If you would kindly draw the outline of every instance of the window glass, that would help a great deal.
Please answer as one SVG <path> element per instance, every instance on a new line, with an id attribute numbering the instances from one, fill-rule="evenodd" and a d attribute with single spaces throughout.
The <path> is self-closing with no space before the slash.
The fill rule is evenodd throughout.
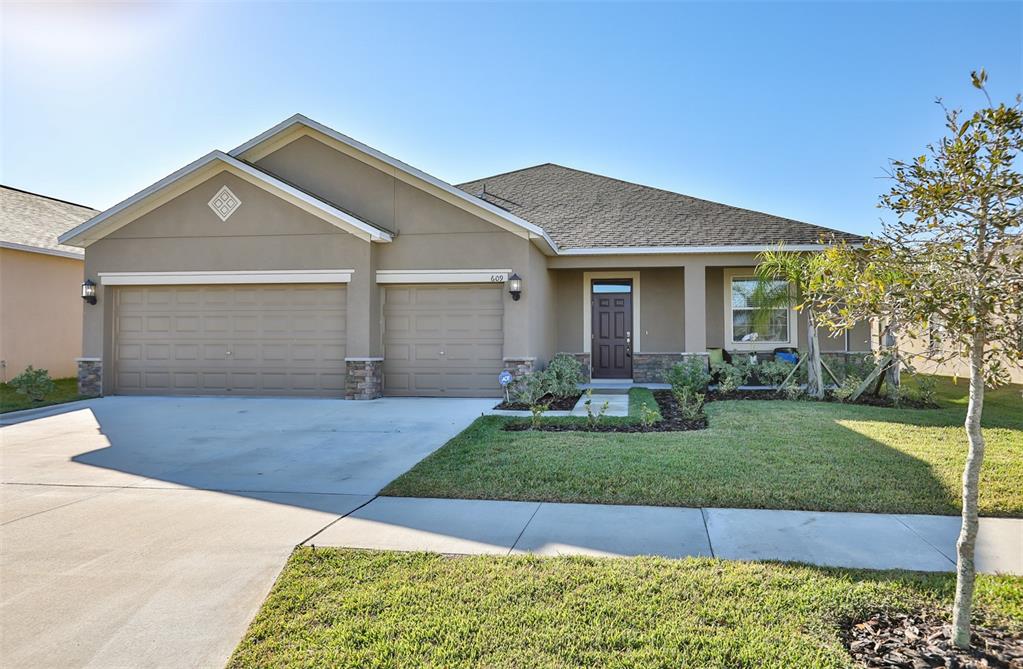
<path id="1" fill-rule="evenodd" d="M 631 284 L 627 283 L 594 283 L 592 286 L 593 293 L 631 293 Z"/>
<path id="2" fill-rule="evenodd" d="M 759 281 L 751 277 L 734 277 L 731 283 L 732 343 L 755 341 L 784 343 L 789 341 L 789 326 L 790 310 L 788 305 L 781 305 L 776 308 L 772 308 L 768 314 L 757 317 L 758 297 L 756 290 Z M 775 281 L 766 285 L 771 292 L 787 290 L 787 282 Z"/>

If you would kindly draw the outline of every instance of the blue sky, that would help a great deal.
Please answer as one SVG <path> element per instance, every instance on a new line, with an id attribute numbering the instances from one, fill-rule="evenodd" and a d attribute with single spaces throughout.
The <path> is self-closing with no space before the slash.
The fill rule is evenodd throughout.
<path id="1" fill-rule="evenodd" d="M 1023 89 L 1023 2 L 757 3 L 640 4 L 249 4 L 4 6 L 0 98 L 0 182 L 101 208 L 110 206 L 214 148 L 229 149 L 298 111 L 452 183 L 549 161 L 736 205 L 857 232 L 877 232 L 882 212 L 875 207 L 887 158 L 915 156 L 943 131 L 937 95 L 956 106 L 976 107 L 983 98 L 969 86 L 969 70 L 987 67 L 992 97 L 1007 101 Z"/>

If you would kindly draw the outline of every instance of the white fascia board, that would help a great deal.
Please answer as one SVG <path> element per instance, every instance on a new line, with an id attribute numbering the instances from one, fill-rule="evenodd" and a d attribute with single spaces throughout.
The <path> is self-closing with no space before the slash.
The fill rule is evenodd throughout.
<path id="1" fill-rule="evenodd" d="M 96 239 L 85 237 L 86 233 L 165 188 L 214 162 L 219 161 L 250 178 L 253 182 L 269 190 L 277 190 L 311 206 L 330 217 L 339 227 L 371 241 L 390 242 L 392 238 L 390 234 L 363 221 L 260 170 L 218 150 L 210 153 L 184 167 L 60 236 L 58 243 L 84 246 Z"/>
<path id="2" fill-rule="evenodd" d="M 303 125 L 384 163 L 395 169 L 425 182 L 477 207 L 485 210 L 526 231 L 531 238 L 538 237 L 556 254 L 558 247 L 543 229 L 507 211 L 493 205 L 435 177 L 337 131 L 300 114 L 296 114 L 228 152 L 231 156 L 238 157 L 255 147 L 296 125 Z"/>
<path id="3" fill-rule="evenodd" d="M 172 272 L 102 272 L 97 275 L 103 285 L 182 285 L 217 284 L 282 284 L 305 283 L 349 283 L 354 269 L 339 269 L 337 270 L 263 270 L 241 271 L 194 271 Z"/>
<path id="4" fill-rule="evenodd" d="M 381 284 L 422 284 L 445 283 L 504 283 L 513 270 L 507 269 L 450 269 L 446 270 L 377 270 L 376 275 L 376 283 Z"/>
<path id="5" fill-rule="evenodd" d="M 622 255 L 675 254 L 679 255 L 727 253 L 760 252 L 779 249 L 778 244 L 766 245 L 755 245 L 698 246 L 650 247 L 605 247 L 560 249 L 557 255 L 568 256 L 599 255 Z M 830 247 L 826 244 L 794 244 L 782 246 L 785 251 L 821 251 Z M 858 243 L 850 246 L 858 247 L 863 245 Z"/>
<path id="6" fill-rule="evenodd" d="M 26 245 L 12 242 L 0 241 L 0 248 L 4 248 L 12 250 L 49 255 L 66 258 L 80 260 L 84 260 L 84 254 L 80 252 L 76 252 Z"/>

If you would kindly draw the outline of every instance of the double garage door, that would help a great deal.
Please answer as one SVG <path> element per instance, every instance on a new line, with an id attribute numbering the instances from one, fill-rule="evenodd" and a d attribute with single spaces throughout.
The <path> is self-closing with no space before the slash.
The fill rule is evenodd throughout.
<path id="1" fill-rule="evenodd" d="M 291 285 L 125 286 L 114 291 L 114 385 L 119 394 L 200 394 L 343 396 L 345 379 L 346 287 L 342 284 L 299 284 Z M 384 297 L 384 394 L 403 396 L 493 396 L 498 394 L 496 376 L 501 371 L 503 343 L 503 296 L 499 286 L 475 285 L 386 286 Z"/>
<path id="2" fill-rule="evenodd" d="M 117 394 L 313 395 L 342 396 L 345 382 L 346 290 L 344 284 L 304 284 L 296 285 L 239 285 L 118 287 L 115 294 L 114 366 Z"/>

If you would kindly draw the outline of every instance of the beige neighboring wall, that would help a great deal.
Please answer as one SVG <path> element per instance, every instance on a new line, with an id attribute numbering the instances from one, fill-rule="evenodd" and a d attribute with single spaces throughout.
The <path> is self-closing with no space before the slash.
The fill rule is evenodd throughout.
<path id="1" fill-rule="evenodd" d="M 6 382 L 23 371 L 28 365 L 48 370 L 52 378 L 74 377 L 77 373 L 76 358 L 81 355 L 83 301 L 80 296 L 83 277 L 83 261 L 46 254 L 0 248 L 0 360 L 4 361 L 0 379 Z"/>
<path id="2" fill-rule="evenodd" d="M 938 362 L 928 358 L 928 343 L 925 337 L 903 339 L 899 344 L 899 352 L 912 366 L 919 373 L 947 376 L 968 380 L 970 376 L 969 363 L 963 356 L 956 356 L 944 361 Z M 1023 366 L 1014 366 L 1007 369 L 1009 381 L 1015 384 L 1023 384 Z"/>

